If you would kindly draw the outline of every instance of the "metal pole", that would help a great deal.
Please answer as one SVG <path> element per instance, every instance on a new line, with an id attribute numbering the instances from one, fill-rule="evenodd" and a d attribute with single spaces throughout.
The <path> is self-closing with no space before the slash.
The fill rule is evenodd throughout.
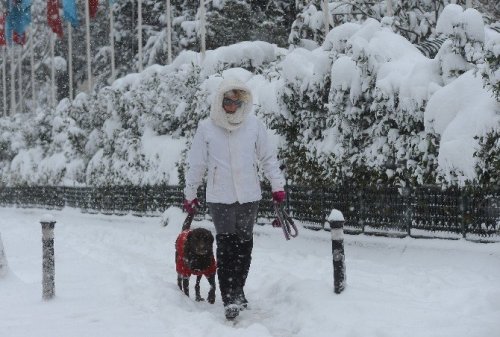
<path id="1" fill-rule="evenodd" d="M 345 268 L 344 238 L 343 233 L 344 219 L 343 215 L 340 211 L 333 209 L 328 219 L 330 226 L 332 246 L 333 266 L 334 290 L 335 294 L 340 294 L 345 288 L 346 275 Z"/>
<path id="2" fill-rule="evenodd" d="M 13 46 L 11 46 L 10 51 L 11 63 L 10 72 L 11 82 L 10 80 L 11 88 L 11 116 L 15 115 L 16 110 L 16 106 L 15 87 L 15 65 L 14 54 L 14 50 Z"/>
<path id="3" fill-rule="evenodd" d="M 19 110 L 22 114 L 23 110 L 23 90 L 22 71 L 22 61 L 23 51 L 23 47 L 21 44 L 19 47 L 18 67 L 18 74 L 19 100 Z"/>
<path id="4" fill-rule="evenodd" d="M 324 21 L 325 37 L 326 40 L 326 37 L 329 32 L 330 25 L 328 24 L 330 23 L 329 16 L 329 11 L 328 0 L 323 0 L 322 5 L 323 3 L 323 11 Z"/>
<path id="5" fill-rule="evenodd" d="M 35 81 L 35 74 L 34 53 L 34 48 L 33 43 L 34 35 L 34 31 L 33 27 L 31 28 L 30 41 L 29 39 L 30 47 L 29 45 L 30 51 L 30 55 L 31 75 L 32 97 L 32 105 L 34 109 L 34 111 L 36 111 L 38 103 L 36 98 Z"/>
<path id="6" fill-rule="evenodd" d="M 387 0 L 386 3 L 387 5 L 386 14 L 388 17 L 392 17 L 394 15 L 392 3 L 392 0 Z"/>
<path id="7" fill-rule="evenodd" d="M 3 104 L 4 116 L 7 116 L 7 102 L 6 73 L 6 60 L 7 62 L 6 55 L 6 48 L 4 45 L 2 48 L 2 78 L 3 98 Z"/>
<path id="8" fill-rule="evenodd" d="M 110 84 L 115 81 L 116 76 L 115 61 L 115 57 L 114 36 L 114 21 L 113 6 L 113 2 L 108 5 L 110 6 L 109 10 L 110 14 L 110 35 L 111 55 L 111 73 Z"/>
<path id="9" fill-rule="evenodd" d="M 143 69 L 143 61 L 142 56 L 143 58 L 142 51 L 142 0 L 138 0 L 138 47 L 139 67 L 139 68 L 140 73 Z"/>
<path id="10" fill-rule="evenodd" d="M 54 60 L 55 56 L 55 50 L 54 52 L 55 46 L 55 38 L 54 33 L 50 32 L 50 41 L 51 61 L 51 107 L 55 108 L 56 101 L 55 86 L 55 64 Z"/>
<path id="11" fill-rule="evenodd" d="M 73 98 L 73 76 L 72 55 L 72 28 L 71 23 L 68 22 L 68 78 L 69 84 L 68 82 L 69 94 L 69 98 L 72 102 Z"/>
<path id="12" fill-rule="evenodd" d="M 48 215 L 44 215 L 40 221 L 42 228 L 43 262 L 42 294 L 44 300 L 49 300 L 55 296 L 55 270 L 54 247 L 54 229 L 56 221 L 54 219 L 51 215 L 47 214 Z"/>
<path id="13" fill-rule="evenodd" d="M 92 74 L 91 63 L 90 42 L 90 27 L 89 23 L 90 19 L 89 8 L 89 0 L 85 0 L 85 12 L 86 34 L 86 43 L 87 65 L 87 72 L 88 88 L 88 92 L 89 96 L 92 91 Z"/>
<path id="14" fill-rule="evenodd" d="M 200 32 L 201 46 L 200 50 L 201 54 L 201 62 L 203 62 L 205 57 L 206 45 L 206 24 L 205 19 L 206 21 L 205 6 L 205 2 L 204 0 L 200 0 Z"/>
<path id="15" fill-rule="evenodd" d="M 171 29 L 172 24 L 171 15 L 172 15 L 171 10 L 171 4 L 170 0 L 167 0 L 167 21 L 166 19 L 167 27 L 167 60 L 168 64 L 172 64 L 172 34 Z"/>

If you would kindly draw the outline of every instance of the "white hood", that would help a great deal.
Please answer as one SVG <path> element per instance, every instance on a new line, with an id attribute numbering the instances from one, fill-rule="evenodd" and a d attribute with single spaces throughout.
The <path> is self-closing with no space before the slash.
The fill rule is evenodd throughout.
<path id="1" fill-rule="evenodd" d="M 210 117 L 216 125 L 231 131 L 238 129 L 251 111 L 253 106 L 253 99 L 250 88 L 244 83 L 235 79 L 224 79 L 220 84 L 214 97 L 211 107 Z M 224 93 L 231 90 L 240 90 L 244 91 L 248 94 L 247 99 L 243 102 L 242 106 L 238 108 L 234 114 L 227 114 L 223 108 L 222 104 Z"/>

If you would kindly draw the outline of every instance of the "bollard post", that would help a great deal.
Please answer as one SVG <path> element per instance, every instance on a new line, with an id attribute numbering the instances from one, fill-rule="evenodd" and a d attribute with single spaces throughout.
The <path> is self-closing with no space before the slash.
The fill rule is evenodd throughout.
<path id="1" fill-rule="evenodd" d="M 344 222 L 345 222 L 343 215 L 340 211 L 335 209 L 331 211 L 328 221 L 330 225 L 332 245 L 333 266 L 334 292 L 339 295 L 345 288 L 346 277 L 345 264 L 344 242 L 343 231 Z"/>
<path id="2" fill-rule="evenodd" d="M 0 234 L 0 277 L 2 277 L 6 275 L 7 273 L 7 267 L 8 269 L 7 260 L 5 254 L 2 240 L 1 236 L 1 232 Z"/>
<path id="3" fill-rule="evenodd" d="M 54 228 L 56 222 L 51 214 L 47 214 L 42 217 L 40 221 L 42 228 L 43 264 L 43 275 L 42 279 L 43 297 L 44 300 L 49 300 L 55 296 L 55 270 L 54 247 Z"/>

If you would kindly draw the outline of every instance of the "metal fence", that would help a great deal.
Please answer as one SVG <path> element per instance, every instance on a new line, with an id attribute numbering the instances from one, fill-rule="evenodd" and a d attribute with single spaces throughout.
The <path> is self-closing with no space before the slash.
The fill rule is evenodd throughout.
<path id="1" fill-rule="evenodd" d="M 324 225 L 332 208 L 340 210 L 346 219 L 345 231 L 353 234 L 360 233 L 401 237 L 409 236 L 418 237 L 464 238 L 481 241 L 500 241 L 500 189 L 470 188 L 452 188 L 444 189 L 434 186 L 413 188 L 340 186 L 332 188 L 317 188 L 298 186 L 287 186 L 286 208 L 290 214 L 308 228 L 321 230 L 330 228 Z M 131 213 L 140 216 L 158 216 L 170 206 L 181 206 L 183 198 L 182 187 L 160 185 L 154 186 L 74 187 L 31 186 L 27 187 L 0 187 L 0 206 L 37 207 L 52 209 L 60 209 L 66 206 L 80 209 L 84 212 L 122 215 Z M 263 224 L 273 218 L 272 203 L 265 201 L 271 199 L 270 189 L 264 189 L 258 221 Z M 207 209 L 204 201 L 201 197 L 201 214 L 207 214 Z M 204 190 L 197 195 L 204 196 Z"/>
<path id="2" fill-rule="evenodd" d="M 428 186 L 415 188 L 342 186 L 337 188 L 310 189 L 301 187 L 293 187 L 289 188 L 290 209 L 296 218 L 311 224 L 323 224 L 330 210 L 337 209 L 341 211 L 346 219 L 345 231 L 353 233 L 377 234 L 400 237 L 410 236 L 415 237 L 466 238 L 479 241 L 500 241 L 500 189 L 470 188 L 451 188 L 445 189 L 435 186 Z"/>

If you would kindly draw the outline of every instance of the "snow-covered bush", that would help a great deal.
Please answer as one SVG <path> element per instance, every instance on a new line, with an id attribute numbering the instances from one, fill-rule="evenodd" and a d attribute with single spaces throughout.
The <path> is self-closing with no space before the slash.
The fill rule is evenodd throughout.
<path id="1" fill-rule="evenodd" d="M 279 145 L 281 160 L 287 165 L 288 177 L 292 183 L 324 185 L 351 182 L 362 184 L 386 183 L 396 185 L 414 185 L 441 182 L 445 184 L 462 184 L 473 181 L 485 183 L 497 180 L 491 172 L 497 170 L 499 117 L 498 101 L 492 93 L 498 93 L 498 44 L 494 38 L 481 35 L 482 20 L 476 11 L 448 5 L 439 21 L 439 31 L 449 38 L 435 59 L 427 59 L 409 41 L 394 31 L 392 26 L 374 19 L 339 25 L 332 29 L 321 46 L 294 47 L 286 50 L 262 41 L 244 42 L 207 51 L 203 61 L 199 53 L 184 51 L 168 66 L 152 65 L 139 74 L 129 74 L 91 95 L 79 94 L 72 102 L 63 99 L 57 108 L 0 119 L 0 165 L 2 184 L 19 185 L 33 184 L 105 186 L 114 185 L 182 184 L 185 152 L 200 120 L 208 116 L 213 94 L 223 77 L 236 77 L 248 84 L 254 92 L 256 114 L 264 120 L 273 131 L 272 141 Z M 486 43 L 486 62 L 482 58 L 482 38 Z M 224 6 L 222 0 L 212 5 Z"/>
<path id="2" fill-rule="evenodd" d="M 496 97 L 497 101 L 500 101 L 500 32 L 486 44 L 485 49 L 485 61 L 481 68 L 483 77 L 486 87 L 492 91 Z"/>
<path id="3" fill-rule="evenodd" d="M 272 118 L 270 124 L 286 139 L 281 152 L 287 163 L 288 171 L 294 181 L 300 183 L 314 181 L 320 184 L 352 181 L 359 184 L 388 182 L 394 184 L 422 184 L 434 181 L 438 141 L 438 137 L 424 129 L 424 107 L 431 93 L 430 87 L 442 85 L 436 62 L 426 59 L 410 42 L 396 34 L 376 20 L 370 19 L 361 24 L 349 23 L 334 28 L 328 35 L 322 47 L 311 51 L 299 48 L 289 53 L 281 65 L 283 73 L 284 85 L 280 94 L 285 112 Z"/>
<path id="4" fill-rule="evenodd" d="M 130 75 L 101 91 L 95 101 L 93 112 L 94 116 L 94 128 L 91 133 L 85 149 L 92 155 L 86 170 L 86 184 L 97 186 L 110 185 L 138 185 L 168 183 L 176 183 L 177 179 L 174 169 L 171 165 L 165 165 L 163 157 L 168 156 L 168 140 L 164 144 L 158 143 L 163 135 L 167 134 L 176 139 L 181 135 L 178 114 L 184 112 L 179 108 L 189 96 L 189 90 L 186 92 L 186 76 L 190 76 L 191 72 L 182 72 L 172 71 L 173 67 L 151 67 L 146 70 L 146 76 L 141 77 L 136 74 Z M 172 151 L 170 155 L 179 156 L 178 151 Z"/>
<path id="5" fill-rule="evenodd" d="M 331 61 L 328 57 L 328 52 L 321 49 L 310 51 L 303 49 L 296 49 L 287 55 L 282 62 L 277 65 L 278 69 L 281 73 L 282 82 L 276 93 L 280 111 L 267 112 L 263 111 L 271 128 L 284 138 L 284 143 L 280 150 L 280 155 L 287 164 L 287 173 L 292 181 L 301 182 L 314 181 L 319 184 L 324 177 L 325 170 L 320 168 L 314 144 L 324 138 L 325 123 L 327 114 L 326 104 L 328 99 L 328 93 L 330 78 L 329 70 Z"/>
<path id="6" fill-rule="evenodd" d="M 448 0 L 423 1 L 419 0 L 391 0 L 392 11 L 388 14 L 388 1 L 342 0 L 328 0 L 329 25 L 331 29 L 346 23 L 361 23 L 370 18 L 379 21 L 392 13 L 392 19 L 388 21 L 393 29 L 399 34 L 413 43 L 424 41 L 431 37 L 435 36 L 436 21 L 445 7 L 451 3 L 459 5 L 465 5 L 465 0 L 452 1 Z M 315 44 L 318 45 L 322 43 L 325 37 L 323 6 L 323 0 L 311 0 L 303 7 L 291 27 L 289 42 L 294 45 L 306 48 Z"/>
<path id="7" fill-rule="evenodd" d="M 131 74 L 100 90 L 91 96 L 80 94 L 72 101 L 62 100 L 57 108 L 46 112 L 1 119 L 0 126 L 1 166 L 4 183 L 12 185 L 38 184 L 43 185 L 77 185 L 84 184 L 94 186 L 163 184 L 179 184 L 178 163 L 182 163 L 183 152 L 200 119 L 208 117 L 212 94 L 223 76 L 243 76 L 242 80 L 248 80 L 256 72 L 262 72 L 270 62 L 275 62 L 284 51 L 272 45 L 261 42 L 247 42 L 208 52 L 202 68 L 199 64 L 199 54 L 185 51 L 169 66 L 150 66 L 141 74 Z"/>
<path id="8" fill-rule="evenodd" d="M 442 14 L 439 18 L 436 29 L 438 33 L 442 34 L 448 38 L 441 48 L 437 57 L 440 63 L 443 79 L 446 85 L 470 69 L 474 69 L 478 64 L 483 63 L 484 56 L 483 47 L 485 37 L 484 30 L 484 25 L 481 14 L 476 9 L 468 9 L 464 11 L 461 6 L 452 4 L 445 7 Z"/>
<path id="9" fill-rule="evenodd" d="M 500 182 L 500 118 L 498 123 L 487 133 L 479 138 L 479 150 L 474 154 L 478 159 L 476 167 L 477 175 L 477 180 L 481 185 L 492 186 L 499 186 Z"/>
<path id="10" fill-rule="evenodd" d="M 476 170 L 478 175 L 478 179 L 481 184 L 489 184 L 497 187 L 500 183 L 500 118 L 498 118 L 498 123 L 492 125 L 490 131 L 479 137 L 479 150 L 474 154 L 478 159 Z M 486 89 L 496 98 L 497 104 L 497 114 L 500 114 L 500 34 L 498 34 L 486 44 L 485 51 L 485 60 L 481 70 Z"/>

